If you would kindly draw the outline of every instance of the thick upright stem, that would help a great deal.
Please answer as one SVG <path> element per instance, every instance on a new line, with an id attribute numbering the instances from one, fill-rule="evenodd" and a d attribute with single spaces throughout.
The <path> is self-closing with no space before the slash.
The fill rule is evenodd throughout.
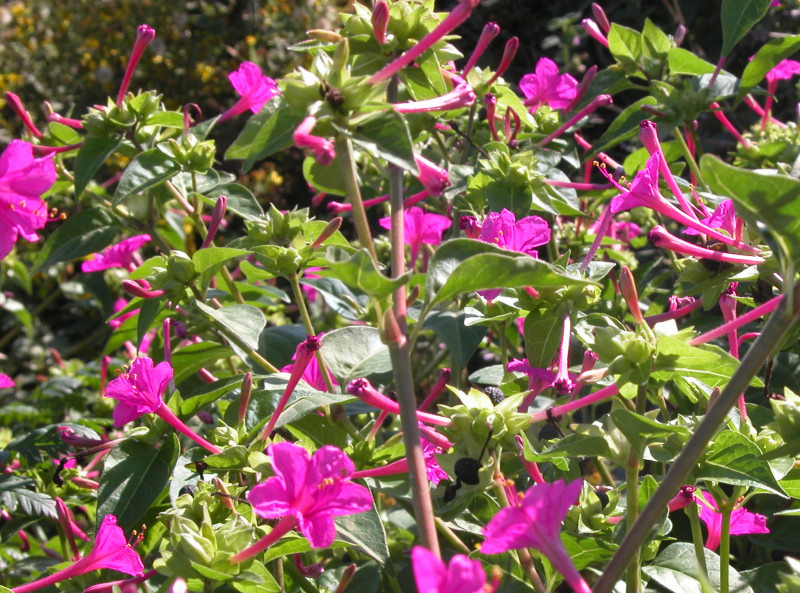
<path id="1" fill-rule="evenodd" d="M 730 553 L 730 526 L 732 509 L 727 505 L 720 509 L 722 515 L 721 524 L 720 547 L 720 593 L 729 593 L 729 575 Z"/>
<path id="2" fill-rule="evenodd" d="M 740 393 L 745 390 L 752 378 L 769 358 L 785 333 L 800 318 L 800 307 L 796 306 L 789 312 L 786 306 L 786 299 L 782 299 L 781 305 L 771 316 L 765 325 L 761 334 L 749 350 L 736 371 L 715 402 L 709 409 L 682 452 L 665 476 L 663 481 L 628 532 L 593 589 L 594 593 L 607 593 L 611 591 L 636 551 L 641 546 L 650 530 L 668 504 L 669 500 L 685 481 L 690 472 L 700 458 L 707 444 L 724 421 L 729 411 L 736 402 Z M 800 304 L 800 281 L 793 288 L 793 302 Z"/>

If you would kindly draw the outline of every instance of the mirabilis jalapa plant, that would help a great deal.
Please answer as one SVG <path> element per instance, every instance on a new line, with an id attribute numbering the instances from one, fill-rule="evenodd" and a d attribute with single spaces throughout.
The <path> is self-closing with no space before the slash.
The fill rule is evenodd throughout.
<path id="1" fill-rule="evenodd" d="M 774 391 L 763 367 L 792 366 L 800 304 L 795 271 L 800 261 L 799 182 L 792 162 L 761 168 L 797 126 L 775 120 L 771 102 L 749 137 L 739 134 L 734 165 L 705 153 L 700 115 L 758 104 L 759 83 L 794 50 L 796 39 L 772 39 L 738 77 L 721 69 L 732 48 L 757 21 L 730 18 L 751 3 L 762 17 L 770 2 L 724 2 L 722 59 L 714 66 L 679 46 L 683 31 L 669 36 L 648 20 L 640 32 L 613 24 L 598 4 L 584 27 L 610 53 L 611 67 L 574 78 L 544 56 L 517 85 L 502 78 L 519 46 L 512 37 L 498 65 L 481 65 L 499 27 L 490 22 L 467 59 L 450 42 L 458 26 L 474 16 L 477 0 L 461 0 L 450 13 L 434 13 L 432 1 L 376 0 L 372 6 L 355 4 L 336 30 L 314 30 L 294 50 L 309 54 L 308 66 L 273 80 L 248 61 L 229 77 L 240 99 L 217 115 L 166 110 L 156 91 L 128 93 L 131 76 L 157 32 L 142 24 L 118 95 L 76 120 L 51 113 L 43 131 L 19 101 L 9 100 L 27 127 L 28 140 L 14 140 L 0 157 L 0 236 L 6 293 L 23 290 L 37 269 L 105 300 L 113 331 L 100 361 L 60 362 L 53 371 L 82 385 L 82 409 L 6 444 L 4 519 L 26 516 L 3 542 L 7 583 L 20 592 L 64 580 L 94 591 L 140 586 L 177 591 L 413 590 L 426 592 L 675 590 L 675 572 L 704 590 L 744 590 L 766 538 L 796 515 L 797 396 Z M 308 209 L 280 211 L 222 169 L 240 161 L 243 170 L 292 145 L 306 152 L 302 173 L 321 199 L 334 195 L 331 220 L 313 218 Z M 98 546 L 82 558 L 75 514 L 94 519 L 98 543 L 136 529 L 136 548 L 115 544 L 125 562 L 96 562 Z M 21 552 L 73 561 L 59 571 L 26 568 Z M 243 130 L 223 155 L 216 150 L 214 128 L 241 125 Z M 114 154 L 128 164 L 109 180 L 94 181 Z M 23 378 L 0 373 L 0 387 L 25 395 Z M 622 90 L 641 97 L 615 111 L 607 110 Z M 130 579 L 90 573 L 99 568 L 122 568 Z M 16 239 L 37 240 L 46 236 L 38 255 Z M 620 160 L 636 136 L 643 147 Z M 55 475 L 43 456 L 60 456 Z"/>

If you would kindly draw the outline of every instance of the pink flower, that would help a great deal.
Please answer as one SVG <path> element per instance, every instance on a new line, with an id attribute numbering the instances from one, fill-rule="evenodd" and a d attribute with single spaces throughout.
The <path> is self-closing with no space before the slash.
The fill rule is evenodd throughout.
<path id="1" fill-rule="evenodd" d="M 56 180 L 56 170 L 51 158 L 34 158 L 32 144 L 19 140 L 13 140 L 0 155 L 0 259 L 4 258 L 11 250 L 20 235 L 28 241 L 35 241 L 39 239 L 36 230 L 43 228 L 47 220 L 47 204 L 38 197 L 50 189 Z"/>
<path id="2" fill-rule="evenodd" d="M 532 547 L 540 551 L 548 558 L 555 569 L 562 574 L 569 585 L 578 593 L 590 593 L 590 589 L 573 564 L 566 549 L 559 536 L 561 523 L 568 511 L 578 500 L 583 482 L 579 479 L 567 484 L 563 479 L 550 484 L 541 484 L 529 488 L 519 506 L 511 506 L 500 510 L 482 531 L 486 538 L 481 547 L 481 552 L 485 554 L 497 554 L 512 549 Z"/>
<path id="3" fill-rule="evenodd" d="M 311 134 L 317 120 L 314 116 L 308 116 L 298 125 L 293 134 L 294 143 L 298 148 L 306 147 L 311 148 L 318 163 L 323 166 L 327 166 L 335 159 L 336 155 L 333 142 L 323 137 Z"/>
<path id="4" fill-rule="evenodd" d="M 15 387 L 15 383 L 7 374 L 0 373 L 0 389 Z"/>
<path id="5" fill-rule="evenodd" d="M 736 237 L 736 227 L 738 220 L 735 212 L 733 200 L 727 199 L 719 203 L 716 209 L 701 220 L 702 223 L 712 228 L 724 231 L 732 237 Z M 696 230 L 689 228 L 682 232 L 687 235 L 697 235 L 701 233 Z"/>
<path id="6" fill-rule="evenodd" d="M 668 509 L 670 512 L 684 508 L 695 501 L 695 495 L 696 487 L 689 485 L 682 486 L 677 495 L 670 500 L 668 504 Z"/>
<path id="7" fill-rule="evenodd" d="M 300 364 L 306 365 L 300 377 L 303 380 L 312 387 L 323 392 L 328 390 L 323 376 L 322 371 L 316 358 L 313 354 L 305 345 L 309 340 L 305 340 L 297 349 L 292 358 L 294 362 L 281 368 L 281 372 L 294 373 L 296 364 Z M 314 337 L 310 337 L 315 340 L 319 339 L 320 345 L 323 332 Z M 301 362 L 298 363 L 298 351 L 301 351 Z M 331 377 L 332 384 L 337 385 L 335 378 Z M 302 353 L 303 352 L 308 352 L 307 356 Z"/>
<path id="8" fill-rule="evenodd" d="M 248 110 L 257 113 L 268 100 L 280 93 L 275 80 L 263 74 L 261 68 L 253 62 L 244 61 L 237 70 L 228 74 L 228 78 L 235 91 L 240 95 L 240 99 L 219 117 L 219 122 L 232 118 Z"/>
<path id="9" fill-rule="evenodd" d="M 400 113 L 418 113 L 436 111 L 446 111 L 464 108 L 474 104 L 476 97 L 475 93 L 471 86 L 465 83 L 461 83 L 456 85 L 454 89 L 443 95 L 427 100 L 414 101 L 403 103 L 396 103 L 392 105 L 393 109 Z"/>
<path id="10" fill-rule="evenodd" d="M 526 98 L 523 103 L 531 108 L 531 113 L 535 112 L 540 105 L 546 104 L 555 109 L 564 109 L 570 105 L 576 96 L 578 88 L 578 81 L 569 74 L 559 74 L 558 66 L 552 60 L 543 57 L 538 60 L 533 74 L 527 74 L 522 77 L 519 86 Z"/>
<path id="11" fill-rule="evenodd" d="M 96 570 L 107 568 L 119 571 L 131 575 L 142 575 L 144 567 L 138 554 L 128 545 L 127 540 L 121 528 L 117 526 L 116 516 L 106 514 L 95 538 L 95 544 L 91 552 L 85 557 L 78 560 L 71 565 L 53 574 L 33 582 L 11 589 L 15 593 L 26 593 Z"/>
<path id="12" fill-rule="evenodd" d="M 410 245 L 410 265 L 413 266 L 417 258 L 422 244 L 436 245 L 441 243 L 443 232 L 452 226 L 451 220 L 445 216 L 433 213 L 425 213 L 420 207 L 413 207 L 403 211 L 405 244 Z M 386 217 L 379 220 L 380 226 L 391 231 L 391 217 Z"/>
<path id="13" fill-rule="evenodd" d="M 442 469 L 436 458 L 436 454 L 442 452 L 439 447 L 423 438 L 420 441 L 423 454 L 427 479 L 436 486 L 442 479 L 449 479 L 448 474 Z M 379 467 L 363 470 L 356 471 L 350 476 L 354 479 L 387 476 L 401 474 L 408 475 L 409 471 L 409 465 L 408 458 L 403 458 Z"/>
<path id="14" fill-rule="evenodd" d="M 720 543 L 722 524 L 722 514 L 717 509 L 717 505 L 712 496 L 698 490 L 696 496 L 700 498 L 703 502 L 697 501 L 700 508 L 700 519 L 704 521 L 708 531 L 708 536 L 704 546 L 710 550 L 716 550 Z M 766 526 L 766 516 L 750 512 L 740 507 L 733 510 L 730 517 L 730 535 L 757 534 L 771 533 Z"/>
<path id="15" fill-rule="evenodd" d="M 173 376 L 173 370 L 169 363 L 162 362 L 154 366 L 153 360 L 147 357 L 137 357 L 128 370 L 109 383 L 104 395 L 119 401 L 113 412 L 114 427 L 120 427 L 146 413 L 155 413 L 172 427 L 213 453 L 219 453 L 221 450 L 198 435 L 183 423 L 169 408 L 163 401 L 163 394 Z"/>
<path id="16" fill-rule="evenodd" d="M 450 185 L 449 176 L 447 171 L 421 155 L 415 155 L 415 161 L 420 173 L 418 179 L 425 189 L 430 195 L 435 196 L 441 195 L 445 188 Z"/>
<path id="17" fill-rule="evenodd" d="M 108 324 L 114 329 L 119 329 L 126 319 L 136 315 L 141 310 L 136 309 L 112 318 L 108 320 Z M 128 303 L 125 299 L 119 298 L 114 302 L 113 309 L 115 313 L 118 313 L 126 307 Z"/>
<path id="18" fill-rule="evenodd" d="M 471 559 L 464 555 L 459 554 L 452 557 L 448 565 L 426 548 L 419 546 L 414 546 L 411 554 L 414 574 L 418 593 L 483 593 L 486 582 L 486 576 L 480 561 Z"/>
<path id="19" fill-rule="evenodd" d="M 132 271 L 136 269 L 140 260 L 135 253 L 138 249 L 151 240 L 150 235 L 144 234 L 130 237 L 116 244 L 109 246 L 101 252 L 91 255 L 88 260 L 83 262 L 81 269 L 84 273 L 100 271 L 112 268 L 120 268 Z"/>
<path id="20" fill-rule="evenodd" d="M 350 481 L 354 468 L 352 461 L 337 447 L 325 446 L 318 450 L 310 457 L 304 448 L 288 442 L 283 442 L 269 445 L 266 450 L 275 475 L 252 488 L 247 497 L 256 513 L 264 519 L 282 519 L 265 538 L 231 558 L 231 562 L 237 563 L 263 550 L 296 525 L 313 548 L 329 547 L 333 542 L 336 532 L 333 517 L 363 512 L 372 508 L 372 497 L 368 489 Z"/>
<path id="21" fill-rule="evenodd" d="M 742 265 L 759 265 L 766 261 L 762 257 L 730 253 L 715 250 L 699 246 L 674 236 L 667 231 L 666 228 L 660 225 L 656 225 L 650 232 L 648 236 L 651 242 L 658 247 L 664 248 L 680 254 L 696 257 L 696 258 Z"/>
<path id="22" fill-rule="evenodd" d="M 492 212 L 487 216 L 481 227 L 480 240 L 508 250 L 525 253 L 534 257 L 538 257 L 537 247 L 548 243 L 550 239 L 550 230 L 546 221 L 538 216 L 530 216 L 517 221 L 515 215 L 504 208 L 500 213 Z"/>
<path id="23" fill-rule="evenodd" d="M 789 59 L 782 60 L 766 74 L 767 83 L 779 80 L 786 80 L 790 79 L 796 75 L 800 74 L 800 62 Z"/>

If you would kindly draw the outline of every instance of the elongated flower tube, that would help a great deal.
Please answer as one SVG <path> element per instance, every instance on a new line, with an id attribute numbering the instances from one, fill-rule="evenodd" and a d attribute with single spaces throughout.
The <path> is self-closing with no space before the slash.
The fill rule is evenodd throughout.
<path id="1" fill-rule="evenodd" d="M 127 292 L 133 296 L 141 298 L 157 298 L 163 295 L 165 291 L 160 289 L 152 289 L 146 288 L 138 281 L 127 279 L 122 281 L 122 288 Z"/>
<path id="2" fill-rule="evenodd" d="M 719 297 L 719 305 L 725 324 L 735 321 L 737 314 L 737 300 L 735 299 L 738 283 L 731 283 L 727 290 Z M 736 359 L 739 360 L 739 349 L 738 328 L 734 327 L 728 332 L 729 353 Z M 741 419 L 746 419 L 748 416 L 744 394 L 742 392 L 737 401 L 738 408 Z"/>
<path id="3" fill-rule="evenodd" d="M 651 242 L 658 247 L 664 248 L 681 254 L 695 257 L 699 259 L 704 259 L 735 264 L 748 265 L 758 265 L 764 263 L 764 258 L 754 256 L 735 254 L 713 250 L 690 243 L 671 234 L 662 225 L 656 225 L 650 232 L 648 236 Z"/>
<path id="4" fill-rule="evenodd" d="M 146 24 L 142 24 L 137 29 L 137 37 L 124 74 L 116 100 L 116 106 L 121 108 L 124 97 L 128 90 L 131 79 L 140 59 L 146 48 L 152 41 L 156 34 L 156 30 Z"/>
<path id="5" fill-rule="evenodd" d="M 418 408 L 421 411 L 425 411 L 436 399 L 444 390 L 451 377 L 451 368 L 442 368 L 436 381 L 430 390 L 430 391 Z"/>
<path id="6" fill-rule="evenodd" d="M 613 103 L 613 98 L 609 95 L 604 94 L 598 96 L 593 99 L 577 113 L 555 131 L 535 145 L 538 147 L 543 147 L 562 134 L 582 119 L 593 112 L 597 109 L 602 106 L 608 105 Z"/>
<path id="7" fill-rule="evenodd" d="M 498 554 L 511 549 L 528 548 L 532 547 L 543 553 L 576 593 L 591 593 L 591 589 L 577 570 L 559 536 L 561 523 L 569 510 L 578 500 L 582 486 L 582 480 L 578 479 L 568 484 L 561 479 L 553 483 L 536 485 L 528 489 L 519 506 L 513 506 L 501 509 L 482 531 L 486 539 L 481 546 L 481 552 L 485 554 Z"/>
<path id="8" fill-rule="evenodd" d="M 81 120 L 65 117 L 55 112 L 49 102 L 45 101 L 44 103 L 46 111 L 46 118 L 48 122 L 55 122 L 76 129 L 83 129 L 83 125 Z"/>
<path id="9" fill-rule="evenodd" d="M 272 531 L 258 542 L 231 557 L 231 563 L 238 563 L 265 549 L 290 530 L 298 527 L 313 549 L 327 547 L 333 543 L 336 531 L 333 517 L 367 511 L 373 507 L 372 495 L 366 487 L 350 482 L 355 468 L 351 460 L 338 447 L 324 446 L 310 456 L 304 448 L 288 442 L 281 442 L 268 446 L 266 452 L 275 475 L 252 488 L 248 494 L 248 499 L 257 515 L 265 519 L 281 519 Z"/>
<path id="10" fill-rule="evenodd" d="M 644 319 L 651 327 L 660 322 L 679 318 L 702 306 L 702 301 L 693 297 L 682 297 L 684 299 L 688 299 L 684 302 L 680 302 L 681 297 L 669 296 L 669 310 L 663 313 L 644 317 Z"/>
<path id="11" fill-rule="evenodd" d="M 333 142 L 325 138 L 311 134 L 317 120 L 314 116 L 307 116 L 295 130 L 293 134 L 293 138 L 295 145 L 302 148 L 305 147 L 311 148 L 317 161 L 320 165 L 327 166 L 335 159 L 336 155 Z"/>
<path id="12" fill-rule="evenodd" d="M 373 7 L 372 20 L 374 35 L 377 41 L 380 45 L 384 45 L 386 42 L 386 35 L 388 24 L 390 20 L 389 6 L 386 0 L 376 0 Z"/>
<path id="13" fill-rule="evenodd" d="M 433 196 L 437 196 L 441 195 L 445 188 L 450 185 L 449 176 L 447 171 L 421 155 L 415 155 L 415 162 L 419 170 L 418 179 L 425 189 Z"/>
<path id="14" fill-rule="evenodd" d="M 498 141 L 499 139 L 495 120 L 496 114 L 497 98 L 491 93 L 486 93 L 483 99 L 483 103 L 486 110 L 486 116 L 487 120 L 493 140 Z"/>
<path id="15" fill-rule="evenodd" d="M 385 410 L 393 414 L 399 414 L 400 410 L 398 404 L 376 390 L 366 378 L 359 378 L 351 381 L 347 386 L 346 392 L 355 396 L 365 403 L 382 410 Z M 453 423 L 450 419 L 442 416 L 425 412 L 416 412 L 418 421 L 441 426 L 449 426 Z"/>
<path id="16" fill-rule="evenodd" d="M 158 570 L 152 569 L 139 576 L 136 576 L 128 579 L 124 579 L 106 582 L 91 586 L 84 589 L 84 593 L 113 593 L 115 586 L 119 590 L 128 591 L 129 587 L 137 585 L 146 581 L 154 577 L 158 574 Z M 185 582 L 181 579 L 177 579 L 171 588 L 169 589 L 169 593 L 187 593 Z M 183 584 L 183 589 L 180 588 L 179 582 Z"/>
<path id="17" fill-rule="evenodd" d="M 651 156 L 657 154 L 659 158 L 659 172 L 678 201 L 681 208 L 688 216 L 696 218 L 695 214 L 679 187 L 670 170 L 659 141 L 656 124 L 650 120 L 645 120 L 640 123 L 640 131 L 639 136 L 640 140 Z"/>
<path id="18" fill-rule="evenodd" d="M 163 401 L 163 394 L 173 375 L 173 370 L 169 363 L 164 362 L 154 365 L 153 360 L 147 357 L 140 357 L 135 359 L 128 370 L 109 383 L 104 395 L 119 401 L 113 412 L 114 427 L 120 427 L 146 413 L 154 413 L 178 431 L 213 453 L 220 453 L 221 449 L 210 443 L 195 433 L 169 409 Z"/>
<path id="19" fill-rule="evenodd" d="M 748 139 L 744 137 L 734 125 L 730 121 L 724 113 L 718 102 L 713 102 L 708 106 L 712 109 L 712 113 L 719 122 L 740 144 L 746 148 L 752 148 L 752 145 Z"/>
<path id="20" fill-rule="evenodd" d="M 765 101 L 764 116 L 762 119 L 762 124 L 761 129 L 764 130 L 768 122 L 771 121 L 771 114 L 773 98 L 777 90 L 777 85 L 779 80 L 788 80 L 796 75 L 800 74 L 800 62 L 789 59 L 783 59 L 766 74 L 767 88 L 768 93 Z"/>
<path id="21" fill-rule="evenodd" d="M 5 94 L 6 101 L 22 122 L 25 128 L 36 138 L 40 139 L 42 138 L 42 134 L 33 123 L 30 115 L 24 106 L 19 96 L 12 92 L 8 91 Z"/>
<path id="22" fill-rule="evenodd" d="M 410 196 L 403 201 L 403 208 L 406 209 L 410 208 L 431 195 L 427 189 Z M 329 202 L 327 208 L 330 213 L 335 214 L 352 211 L 352 204 L 336 202 Z M 362 201 L 365 208 L 385 202 L 389 200 L 389 194 L 384 195 Z"/>
<path id="23" fill-rule="evenodd" d="M 487 81 L 487 85 L 491 86 L 510 66 L 519 48 L 519 38 L 515 36 L 511 38 L 506 42 L 499 66 L 493 76 Z"/>
<path id="24" fill-rule="evenodd" d="M 586 32 L 594 39 L 606 48 L 610 47 L 607 37 L 601 29 L 597 22 L 589 18 L 581 20 L 581 25 Z"/>
<path id="25" fill-rule="evenodd" d="M 90 255 L 87 260 L 82 263 L 81 270 L 85 273 L 100 271 L 112 268 L 122 268 L 131 273 L 143 262 L 136 252 L 140 248 L 152 240 L 149 234 L 143 234 L 130 237 L 106 248 L 102 252 Z"/>
<path id="26" fill-rule="evenodd" d="M 435 445 L 424 439 L 420 439 L 421 446 L 425 463 L 425 468 L 427 477 L 430 482 L 436 485 L 443 479 L 449 479 L 448 475 L 440 466 L 435 456 L 436 453 L 441 453 Z M 403 458 L 398 460 L 376 468 L 355 471 L 352 475 L 352 479 L 381 477 L 402 474 L 408 475 L 409 471 L 409 463 L 407 458 Z"/>
<path id="27" fill-rule="evenodd" d="M 478 4 L 480 0 L 460 0 L 458 4 L 435 29 L 422 38 L 418 43 L 366 80 L 368 84 L 376 84 L 390 78 L 400 70 L 411 63 L 442 38 L 469 18 L 472 11 Z"/>
<path id="28" fill-rule="evenodd" d="M 558 358 L 558 369 L 553 384 L 554 389 L 560 394 L 566 394 L 571 393 L 575 386 L 575 383 L 571 377 L 569 371 L 569 348 L 571 333 L 571 320 L 570 311 L 564 313 L 562 324 L 562 335 Z"/>
<path id="29" fill-rule="evenodd" d="M 26 593 L 50 586 L 86 573 L 104 568 L 110 568 L 134 576 L 142 574 L 144 567 L 138 554 L 129 546 L 121 528 L 117 526 L 116 516 L 106 515 L 97 533 L 94 547 L 90 553 L 62 570 L 38 580 L 12 589 L 13 593 Z"/>
<path id="30" fill-rule="evenodd" d="M 218 198 L 213 210 L 206 237 L 203 241 L 201 248 L 206 248 L 210 246 L 222 222 L 223 222 L 227 207 L 227 197 L 221 194 Z"/>
<path id="31" fill-rule="evenodd" d="M 486 593 L 486 576 L 480 561 L 471 559 L 464 555 L 458 554 L 454 556 L 446 563 L 429 550 L 421 546 L 415 546 L 411 553 L 414 575 L 418 593 Z"/>
<path id="32" fill-rule="evenodd" d="M 483 29 L 474 49 L 462 71 L 462 76 L 466 76 L 475 65 L 493 39 L 496 38 L 500 31 L 500 27 L 494 22 L 489 22 L 484 25 Z"/>
<path id="33" fill-rule="evenodd" d="M 396 111 L 403 114 L 439 111 L 449 111 L 464 108 L 474 104 L 476 97 L 475 93 L 471 86 L 465 83 L 461 83 L 448 93 L 431 99 L 393 104 L 392 108 Z"/>
<path id="34" fill-rule="evenodd" d="M 515 435 L 515 440 L 519 449 L 519 458 L 522 464 L 536 484 L 545 484 L 546 482 L 538 467 L 537 463 L 525 459 L 523 439 L 520 435 Z"/>

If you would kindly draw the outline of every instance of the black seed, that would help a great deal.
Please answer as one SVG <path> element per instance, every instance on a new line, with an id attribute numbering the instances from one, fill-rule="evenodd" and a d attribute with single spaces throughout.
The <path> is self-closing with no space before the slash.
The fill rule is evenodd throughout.
<path id="1" fill-rule="evenodd" d="M 479 475 L 478 473 L 481 468 L 481 463 L 477 460 L 465 457 L 457 460 L 454 467 L 456 476 L 459 480 L 468 485 L 477 485 L 480 481 Z"/>
<path id="2" fill-rule="evenodd" d="M 460 483 L 455 484 L 451 484 L 445 488 L 445 492 L 443 496 L 443 501 L 448 502 L 452 501 L 455 497 Z"/>
<path id="3" fill-rule="evenodd" d="M 501 389 L 495 386 L 484 386 L 484 392 L 488 395 L 495 406 L 499 404 L 504 401 L 505 395 Z"/>
<path id="4" fill-rule="evenodd" d="M 181 496 L 185 494 L 189 494 L 190 496 L 194 497 L 195 494 L 197 490 L 197 486 L 190 484 L 185 484 L 179 491 L 179 496 Z"/>

